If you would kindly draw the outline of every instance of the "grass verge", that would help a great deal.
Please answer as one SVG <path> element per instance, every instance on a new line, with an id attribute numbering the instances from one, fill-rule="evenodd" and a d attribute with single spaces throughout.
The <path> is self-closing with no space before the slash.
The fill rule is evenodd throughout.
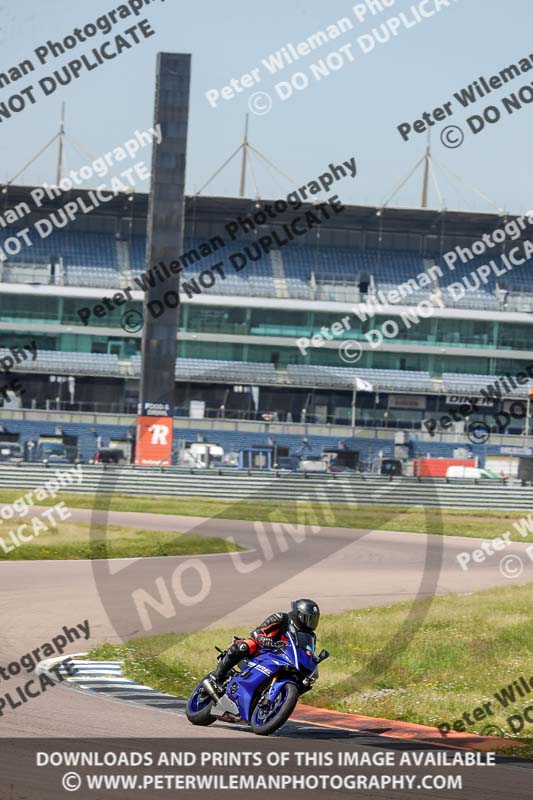
<path id="1" fill-rule="evenodd" d="M 319 646 L 329 650 L 332 656 L 320 667 L 320 679 L 314 689 L 301 699 L 306 704 L 348 712 L 437 726 L 446 722 L 452 728 L 456 720 L 489 702 L 493 713 L 464 727 L 467 732 L 481 733 L 487 725 L 498 725 L 509 737 L 513 732 L 507 720 L 511 715 L 523 713 L 525 707 L 533 704 L 533 692 L 503 706 L 494 695 L 522 676 L 533 685 L 531 654 L 533 642 L 533 584 L 484 591 L 473 594 L 436 597 L 425 620 L 406 649 L 399 648 L 394 638 L 411 607 L 410 602 L 322 617 L 319 630 Z M 124 658 L 126 674 L 133 679 L 170 693 L 186 696 L 198 681 L 215 663 L 214 644 L 226 647 L 234 633 L 245 635 L 259 620 L 250 620 L 250 624 L 241 628 L 198 632 L 191 635 L 168 634 L 131 640 L 123 646 L 104 644 L 91 653 L 91 658 Z M 528 746 L 516 751 L 521 756 L 533 757 L 533 724 L 526 722 L 520 735 Z M 373 658 L 388 642 L 387 653 L 384 658 Z"/>
<path id="2" fill-rule="evenodd" d="M 176 498 L 146 496 L 75 494 L 62 494 L 41 505 L 52 505 L 61 501 L 71 508 L 97 509 L 180 515 L 239 520 L 277 522 L 338 527 L 363 528 L 374 530 L 392 530 L 469 537 L 493 539 L 508 531 L 514 541 L 533 542 L 533 514 L 531 518 L 531 529 L 523 537 L 512 524 L 528 517 L 524 512 L 447 509 L 429 509 L 425 511 L 421 507 L 345 505 L 331 505 L 326 503 L 249 500 L 231 501 L 200 497 Z M 0 504 L 12 503 L 21 496 L 19 492 L 1 491 Z"/>
<path id="3" fill-rule="evenodd" d="M 52 527 L 31 541 L 13 549 L 9 552 L 4 552 L 14 547 L 13 541 L 5 531 L 0 531 L 0 561 L 41 560 L 61 560 L 107 558 L 129 558 L 163 556 L 181 556 L 230 552 L 242 549 L 221 538 L 174 532 L 164 532 L 114 526 L 95 525 L 91 527 L 89 523 L 65 523 Z M 31 522 L 28 522 L 25 536 L 31 535 Z"/>

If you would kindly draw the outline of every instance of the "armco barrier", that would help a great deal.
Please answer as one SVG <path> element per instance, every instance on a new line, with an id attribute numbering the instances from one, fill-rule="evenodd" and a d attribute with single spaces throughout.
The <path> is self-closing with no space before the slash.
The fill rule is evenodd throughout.
<path id="1" fill-rule="evenodd" d="M 528 510 L 533 509 L 533 489 L 516 484 L 507 486 L 493 480 L 476 484 L 417 481 L 411 478 L 396 478 L 391 481 L 385 476 L 353 477 L 345 474 L 329 475 L 310 473 L 243 472 L 235 470 L 198 470 L 194 472 L 172 468 L 105 467 L 101 465 L 83 465 L 83 482 L 81 486 L 70 487 L 70 491 L 106 493 L 106 489 L 120 494 L 182 497 L 199 496 L 232 500 L 251 498 L 293 501 L 297 499 L 316 499 L 318 492 L 329 502 L 346 502 L 346 497 L 353 498 L 353 502 L 361 504 L 483 509 Z M 69 465 L 0 464 L 0 488 L 15 490 L 20 493 L 39 486 L 54 475 L 55 470 L 68 469 Z"/>

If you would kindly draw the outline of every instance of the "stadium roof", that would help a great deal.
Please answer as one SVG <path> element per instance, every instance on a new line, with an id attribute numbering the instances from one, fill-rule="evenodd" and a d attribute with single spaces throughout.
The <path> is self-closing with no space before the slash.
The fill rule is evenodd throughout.
<path id="1" fill-rule="evenodd" d="M 382 209 L 372 206 L 346 206 L 345 212 L 334 220 L 334 228 L 338 230 L 385 232 L 390 234 L 399 233 L 426 236 L 453 236 L 457 238 L 475 238 L 500 226 L 505 218 L 513 218 L 517 215 L 492 212 L 469 212 L 429 209 L 388 208 Z M 198 222 L 217 224 L 226 223 L 228 219 L 249 213 L 255 205 L 259 206 L 282 198 L 261 199 L 203 196 L 187 196 L 186 201 L 186 220 L 188 225 Z M 125 218 L 132 219 L 139 230 L 145 227 L 148 210 L 148 194 L 144 193 L 118 194 L 113 200 L 102 205 L 88 216 L 99 220 Z M 34 186 L 9 185 L 2 189 L 0 209 L 0 215 L 17 204 L 27 201 L 33 210 L 34 205 L 29 199 Z M 87 205 L 91 202 L 88 188 L 63 193 L 57 200 L 47 200 L 41 209 L 36 209 L 35 213 L 40 216 L 61 207 L 65 202 L 79 196 L 87 198 Z M 95 225 L 89 223 L 88 228 L 95 230 Z M 86 227 L 80 221 L 80 228 Z M 291 217 L 296 212 L 290 210 Z"/>

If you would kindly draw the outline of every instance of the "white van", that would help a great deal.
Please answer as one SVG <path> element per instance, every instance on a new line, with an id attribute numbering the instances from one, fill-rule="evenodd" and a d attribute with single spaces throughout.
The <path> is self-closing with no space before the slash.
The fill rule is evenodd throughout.
<path id="1" fill-rule="evenodd" d="M 306 456 L 300 460 L 298 467 L 298 471 L 313 472 L 327 472 L 328 464 L 328 459 L 322 456 Z"/>
<path id="2" fill-rule="evenodd" d="M 472 479 L 470 480 L 498 478 L 498 476 L 485 469 L 465 466 L 451 466 L 447 468 L 446 479 Z"/>

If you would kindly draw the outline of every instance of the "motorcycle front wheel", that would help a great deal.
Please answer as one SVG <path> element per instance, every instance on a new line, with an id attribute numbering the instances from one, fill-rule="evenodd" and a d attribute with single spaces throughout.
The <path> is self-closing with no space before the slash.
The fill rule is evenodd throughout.
<path id="1" fill-rule="evenodd" d="M 211 724 L 216 721 L 216 717 L 211 714 L 210 712 L 213 705 L 213 701 L 200 683 L 193 692 L 190 697 L 187 704 L 186 713 L 187 719 L 194 725 L 206 726 Z"/>
<path id="2" fill-rule="evenodd" d="M 299 695 L 298 689 L 294 683 L 285 683 L 273 702 L 267 700 L 270 687 L 267 687 L 260 696 L 254 708 L 250 721 L 250 725 L 253 732 L 258 735 L 268 735 L 274 732 L 282 726 L 290 716 L 296 705 Z"/>

